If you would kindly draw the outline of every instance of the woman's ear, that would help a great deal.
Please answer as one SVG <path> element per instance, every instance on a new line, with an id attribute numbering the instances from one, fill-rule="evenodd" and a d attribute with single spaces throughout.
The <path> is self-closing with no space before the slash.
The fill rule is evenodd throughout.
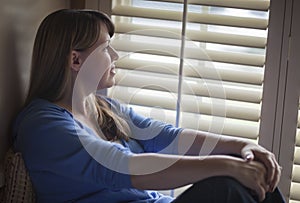
<path id="1" fill-rule="evenodd" d="M 78 51 L 74 51 L 74 49 L 71 53 L 71 69 L 77 72 L 79 71 L 82 64 L 82 61 L 80 53 Z"/>

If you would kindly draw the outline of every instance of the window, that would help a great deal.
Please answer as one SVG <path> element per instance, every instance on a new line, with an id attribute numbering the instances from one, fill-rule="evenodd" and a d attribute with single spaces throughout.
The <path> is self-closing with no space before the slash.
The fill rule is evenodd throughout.
<path id="1" fill-rule="evenodd" d="M 117 86 L 108 91 L 109 95 L 132 105 L 142 113 L 180 126 L 232 136 L 241 136 L 257 142 L 259 129 L 266 46 L 269 1 L 263 1 L 255 5 L 252 1 L 245 1 L 239 5 L 235 5 L 231 2 L 209 1 L 189 1 L 189 4 L 185 4 L 178 0 L 168 1 L 155 1 L 141 0 L 121 1 L 115 0 L 112 7 L 112 18 L 116 25 L 116 35 L 113 41 L 113 45 L 122 55 L 117 64 L 118 69 Z"/>
<path id="2" fill-rule="evenodd" d="M 267 35 L 269 1 L 263 1 L 255 6 L 252 1 L 246 1 L 241 5 L 235 5 L 229 1 L 225 4 L 219 1 L 189 1 L 190 4 L 185 4 L 181 1 L 115 0 L 112 6 L 112 18 L 116 26 L 116 34 L 112 45 L 122 54 L 117 63 L 118 70 L 116 86 L 108 91 L 109 96 L 118 99 L 135 107 L 138 112 L 173 124 L 180 127 L 184 127 L 226 135 L 243 137 L 258 142 L 265 59 Z"/>

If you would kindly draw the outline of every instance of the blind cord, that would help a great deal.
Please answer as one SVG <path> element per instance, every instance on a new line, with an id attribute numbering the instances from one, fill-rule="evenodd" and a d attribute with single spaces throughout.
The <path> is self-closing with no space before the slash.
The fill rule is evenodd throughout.
<path id="1" fill-rule="evenodd" d="M 180 54 L 179 73 L 178 80 L 179 78 L 178 87 L 178 93 L 176 111 L 176 127 L 180 126 L 179 125 L 180 117 L 181 106 L 182 88 L 183 73 L 184 59 L 185 41 L 186 32 L 187 10 L 187 0 L 184 0 L 183 14 L 182 21 L 181 40 Z"/>
<path id="2" fill-rule="evenodd" d="M 180 116 L 181 108 L 182 87 L 183 74 L 184 58 L 185 43 L 186 31 L 187 16 L 188 4 L 188 0 L 184 0 L 182 22 L 181 38 L 180 57 L 179 69 L 178 82 L 178 92 L 176 108 L 176 121 L 175 126 L 178 127 L 179 127 Z M 174 189 L 170 191 L 170 195 L 173 197 L 174 197 Z"/>

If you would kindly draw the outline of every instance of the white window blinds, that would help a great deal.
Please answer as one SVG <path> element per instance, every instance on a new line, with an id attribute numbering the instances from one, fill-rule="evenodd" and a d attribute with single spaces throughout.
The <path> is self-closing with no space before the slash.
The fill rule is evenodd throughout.
<path id="1" fill-rule="evenodd" d="M 299 98 L 298 117 L 298 123 L 297 128 L 296 141 L 294 158 L 294 162 L 292 175 L 292 179 L 290 195 L 290 203 L 299 203 L 300 201 L 300 192 L 299 194 L 300 188 L 300 100 Z"/>
<path id="2" fill-rule="evenodd" d="M 117 63 L 118 73 L 116 79 L 116 86 L 109 90 L 108 95 L 131 105 L 140 113 L 184 127 L 242 137 L 257 141 L 259 132 L 260 115 L 265 58 L 267 35 L 269 1 L 263 0 L 191 0 L 187 1 L 173 0 L 156 1 L 144 0 L 114 0 L 112 7 L 112 18 L 116 26 L 116 34 L 111 44 L 119 51 L 121 57 Z"/>

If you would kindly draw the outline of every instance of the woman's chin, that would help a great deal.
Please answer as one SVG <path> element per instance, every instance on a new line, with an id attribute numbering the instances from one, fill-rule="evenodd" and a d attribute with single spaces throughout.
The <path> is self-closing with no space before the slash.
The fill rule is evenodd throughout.
<path id="1" fill-rule="evenodd" d="M 115 81 L 112 81 L 104 85 L 100 85 L 97 87 L 97 91 L 101 91 L 101 90 L 113 87 L 115 85 Z"/>

